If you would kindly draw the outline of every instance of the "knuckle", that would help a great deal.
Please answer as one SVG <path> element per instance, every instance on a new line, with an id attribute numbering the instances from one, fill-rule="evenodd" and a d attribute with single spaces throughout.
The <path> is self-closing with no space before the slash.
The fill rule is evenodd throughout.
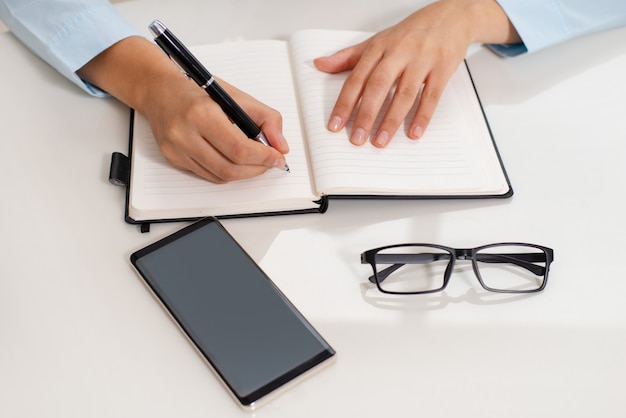
<path id="1" fill-rule="evenodd" d="M 399 116 L 393 115 L 387 115 L 384 121 L 381 125 L 380 129 L 382 130 L 386 130 L 390 132 L 392 132 L 396 130 L 401 124 L 404 120 L 404 118 L 400 118 Z"/>
<path id="2" fill-rule="evenodd" d="M 196 96 L 190 99 L 188 105 L 185 110 L 185 117 L 188 119 L 194 119 L 205 114 L 207 111 L 207 107 L 213 104 L 208 97 L 203 96 Z"/>
<path id="3" fill-rule="evenodd" d="M 238 179 L 238 171 L 236 166 L 231 164 L 227 164 L 216 167 L 213 173 L 216 177 L 216 183 L 223 184 L 233 181 Z"/>
<path id="4" fill-rule="evenodd" d="M 369 126 L 373 125 L 379 113 L 372 110 L 366 109 L 360 109 L 358 114 L 357 117 L 358 123 L 356 122 L 355 121 L 355 125 L 362 125 Z"/>
<path id="5" fill-rule="evenodd" d="M 416 86 L 410 85 L 402 85 L 404 86 L 399 86 L 396 90 L 394 96 L 402 100 L 406 100 L 413 101 L 417 96 L 418 90 Z"/>
<path id="6" fill-rule="evenodd" d="M 344 83 L 345 86 L 350 89 L 360 89 L 360 87 L 364 85 L 367 80 L 367 74 L 357 70 L 353 70 L 347 77 Z"/>
<path id="7" fill-rule="evenodd" d="M 236 164 L 242 164 L 248 161 L 250 154 L 249 150 L 245 143 L 242 141 L 238 140 L 234 141 L 233 145 L 230 151 L 230 159 Z"/>
<path id="8" fill-rule="evenodd" d="M 271 108 L 268 110 L 270 119 L 271 119 L 282 124 L 283 120 L 282 114 L 277 110 L 273 108 Z"/>
<path id="9" fill-rule="evenodd" d="M 163 142 L 159 143 L 159 148 L 163 156 L 169 161 L 173 163 L 177 163 L 177 149 L 175 145 L 170 141 L 161 141 Z M 170 138 L 169 135 L 168 138 Z"/>
<path id="10" fill-rule="evenodd" d="M 163 140 L 159 142 L 161 150 L 165 153 L 165 150 L 167 150 L 172 153 L 176 147 L 183 142 L 182 133 L 182 128 L 178 125 L 169 125 L 165 128 Z"/>
<path id="11" fill-rule="evenodd" d="M 415 123 L 416 123 L 422 126 L 426 126 L 429 125 L 432 118 L 432 114 L 430 113 L 427 114 L 423 112 L 415 116 Z"/>
<path id="12" fill-rule="evenodd" d="M 228 183 L 228 181 L 221 178 L 216 175 L 217 174 L 211 173 L 214 175 L 209 176 L 205 176 L 205 178 L 206 178 L 210 181 L 217 184 L 224 184 Z"/>
<path id="13" fill-rule="evenodd" d="M 341 100 L 338 100 L 336 104 L 333 111 L 334 115 L 336 113 L 343 115 L 348 115 L 352 112 L 353 108 L 353 107 L 349 105 L 350 104 L 345 101 Z"/>
<path id="14" fill-rule="evenodd" d="M 422 100 L 425 100 L 433 102 L 437 102 L 440 98 L 442 94 L 442 89 L 441 89 L 437 87 L 427 86 L 423 91 L 421 97 Z"/>
<path id="15" fill-rule="evenodd" d="M 385 72 L 379 71 L 375 71 L 370 77 L 368 81 L 368 86 L 376 90 L 381 90 L 390 88 L 391 83 L 389 79 L 389 75 Z"/>

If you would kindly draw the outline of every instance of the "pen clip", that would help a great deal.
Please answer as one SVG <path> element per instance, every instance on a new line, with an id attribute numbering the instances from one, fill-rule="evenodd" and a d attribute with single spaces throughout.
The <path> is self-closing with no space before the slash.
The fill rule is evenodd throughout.
<path id="1" fill-rule="evenodd" d="M 159 47 L 164 53 L 168 58 L 174 65 L 183 75 L 189 79 L 191 79 L 191 77 L 188 72 L 185 71 L 169 54 L 166 50 L 159 45 Z"/>
<path id="2" fill-rule="evenodd" d="M 188 72 L 187 72 L 170 56 L 166 53 L 166 54 L 170 60 L 174 65 L 183 75 L 189 79 L 191 79 L 191 77 Z"/>

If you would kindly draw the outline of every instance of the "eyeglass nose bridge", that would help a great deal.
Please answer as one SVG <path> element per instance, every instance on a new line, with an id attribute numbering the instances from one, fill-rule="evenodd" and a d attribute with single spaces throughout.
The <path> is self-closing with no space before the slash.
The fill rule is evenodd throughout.
<path id="1" fill-rule="evenodd" d="M 463 248 L 465 249 L 455 249 L 454 252 L 454 258 L 457 260 L 472 260 L 473 256 L 473 249 Z"/>

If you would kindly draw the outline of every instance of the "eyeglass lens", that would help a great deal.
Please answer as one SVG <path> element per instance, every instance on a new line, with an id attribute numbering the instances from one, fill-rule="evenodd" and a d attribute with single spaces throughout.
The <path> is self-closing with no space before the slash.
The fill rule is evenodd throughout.
<path id="1" fill-rule="evenodd" d="M 477 274 L 482 280 L 484 286 L 491 289 L 504 291 L 527 292 L 533 291 L 542 287 L 546 275 L 547 259 L 545 252 L 541 249 L 528 246 L 493 246 L 482 249 L 476 253 L 475 257 L 477 270 Z"/>

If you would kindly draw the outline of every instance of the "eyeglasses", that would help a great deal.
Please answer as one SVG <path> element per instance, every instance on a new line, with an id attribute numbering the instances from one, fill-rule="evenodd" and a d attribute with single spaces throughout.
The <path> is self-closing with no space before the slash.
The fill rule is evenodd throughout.
<path id="1" fill-rule="evenodd" d="M 445 289 L 452 273 L 456 260 L 471 260 L 474 273 L 483 288 L 489 291 L 505 293 L 530 293 L 542 291 L 546 286 L 550 264 L 553 260 L 554 253 L 552 249 L 538 245 L 523 243 L 497 243 L 469 249 L 458 249 L 432 244 L 404 244 L 388 246 L 372 249 L 361 254 L 361 264 L 371 264 L 374 273 L 368 280 L 376 285 L 381 292 L 393 294 L 421 294 L 437 292 Z"/>

